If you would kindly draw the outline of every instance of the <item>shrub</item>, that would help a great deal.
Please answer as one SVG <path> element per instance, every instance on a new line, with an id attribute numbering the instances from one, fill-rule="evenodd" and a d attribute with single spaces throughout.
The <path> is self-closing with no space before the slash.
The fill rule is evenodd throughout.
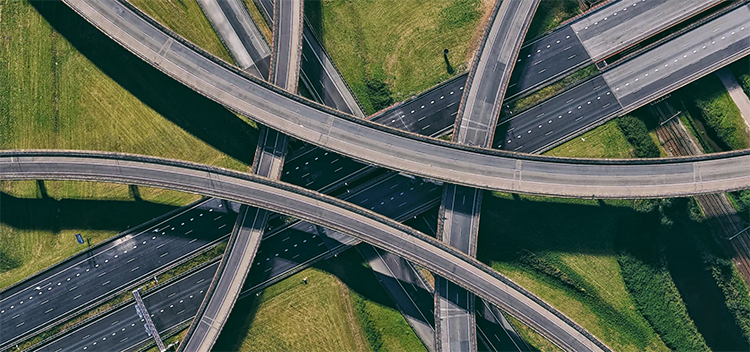
<path id="1" fill-rule="evenodd" d="M 368 92 L 368 97 L 375 111 L 379 111 L 392 105 L 394 101 L 391 95 L 390 89 L 381 77 L 377 76 L 376 77 L 366 78 L 365 85 Z"/>
<path id="2" fill-rule="evenodd" d="M 710 351 L 704 339 L 698 331 L 688 313 L 685 305 L 667 269 L 663 259 L 648 263 L 625 252 L 617 257 L 620 266 L 624 281 L 635 302 L 638 309 L 649 322 L 664 342 L 670 349 L 682 351 Z"/>
<path id="3" fill-rule="evenodd" d="M 624 116 L 616 120 L 619 126 L 629 143 L 633 146 L 634 150 L 635 156 L 641 158 L 652 158 L 659 157 L 660 155 L 658 147 L 653 141 L 648 133 L 648 129 L 643 121 L 632 116 Z"/>
<path id="4" fill-rule="evenodd" d="M 750 341 L 750 294 L 747 287 L 731 261 L 727 259 L 708 256 L 707 263 L 712 275 L 724 294 L 726 301 L 727 308 L 734 317 L 736 323 L 740 328 L 745 339 Z"/>

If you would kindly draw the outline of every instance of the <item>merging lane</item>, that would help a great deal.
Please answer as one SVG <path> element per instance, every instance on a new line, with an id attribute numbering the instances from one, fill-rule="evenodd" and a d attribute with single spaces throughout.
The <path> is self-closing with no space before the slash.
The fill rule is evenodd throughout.
<path id="1" fill-rule="evenodd" d="M 0 346 L 6 347 L 31 334 L 47 328 L 50 324 L 65 318 L 70 314 L 89 307 L 139 281 L 178 263 L 187 256 L 228 235 L 237 214 L 226 206 L 227 202 L 217 199 L 200 202 L 134 232 L 127 232 L 104 245 L 74 256 L 0 293 Z"/>
<path id="2" fill-rule="evenodd" d="M 725 14 L 632 59 L 616 66 L 600 75 L 527 110 L 504 119 L 499 126 L 495 138 L 495 147 L 513 151 L 532 153 L 547 150 L 585 131 L 601 124 L 612 118 L 628 113 L 656 98 L 669 93 L 741 57 L 750 53 L 750 8 L 742 6 Z"/>
<path id="3" fill-rule="evenodd" d="M 271 57 L 271 52 L 260 31 L 253 21 L 241 0 L 197 0 L 201 8 L 219 37 L 227 48 L 238 67 L 262 79 L 267 79 L 269 74 Z"/>
<path id="4" fill-rule="evenodd" d="M 620 0 L 611 2 L 562 27 L 546 36 L 528 44 L 523 47 L 514 68 L 507 95 L 511 97 L 523 94 L 581 67 L 606 58 L 666 29 L 690 18 L 722 2 L 721 0 Z"/>

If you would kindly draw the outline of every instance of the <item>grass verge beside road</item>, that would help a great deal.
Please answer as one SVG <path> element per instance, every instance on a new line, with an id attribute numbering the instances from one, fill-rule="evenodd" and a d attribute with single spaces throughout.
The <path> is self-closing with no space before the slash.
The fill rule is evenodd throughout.
<path id="1" fill-rule="evenodd" d="M 688 102 L 692 102 L 692 106 L 687 108 L 694 111 L 692 115 L 700 117 L 707 127 L 709 136 L 713 135 L 723 144 L 722 148 L 735 150 L 748 148 L 750 144 L 743 119 L 737 107 L 726 89 L 715 75 L 709 75 L 681 89 L 678 94 Z"/>
<path id="2" fill-rule="evenodd" d="M 539 5 L 536 11 L 527 33 L 526 40 L 538 37 L 560 25 L 563 22 L 581 13 L 580 7 L 577 1 L 569 0 L 542 0 Z"/>
<path id="3" fill-rule="evenodd" d="M 94 245 L 115 235 L 120 232 L 198 199 L 197 195 L 141 187 L 133 188 L 123 185 L 61 181 L 51 181 L 40 183 L 29 181 L 1 181 L 0 188 L 0 289 L 19 281 L 84 249 L 87 245 L 77 244 L 75 234 L 80 233 Z"/>
<path id="4" fill-rule="evenodd" d="M 147 14 L 196 45 L 230 63 L 234 63 L 231 57 L 204 14 L 196 0 L 164 0 L 160 1 L 148 0 L 128 0 L 135 6 Z"/>
<path id="5" fill-rule="evenodd" d="M 632 148 L 616 121 L 611 121 L 578 137 L 560 145 L 545 153 L 545 155 L 567 157 L 609 158 L 633 158 Z"/>
<path id="6" fill-rule="evenodd" d="M 305 2 L 306 15 L 339 69 L 368 114 L 378 111 L 397 101 L 401 101 L 459 73 L 465 71 L 484 30 L 483 24 L 492 9 L 492 2 L 477 0 L 421 1 L 372 0 L 360 1 L 328 0 Z M 448 64 L 443 57 L 443 49 L 449 49 Z"/>
<path id="7" fill-rule="evenodd" d="M 393 307 L 390 299 L 380 286 L 371 270 L 366 266 L 356 251 L 350 250 L 265 289 L 257 298 L 250 298 L 238 302 L 216 345 L 215 350 L 258 351 L 425 351 L 424 347 L 399 312 Z M 301 282 L 305 276 L 308 280 L 307 285 Z"/>

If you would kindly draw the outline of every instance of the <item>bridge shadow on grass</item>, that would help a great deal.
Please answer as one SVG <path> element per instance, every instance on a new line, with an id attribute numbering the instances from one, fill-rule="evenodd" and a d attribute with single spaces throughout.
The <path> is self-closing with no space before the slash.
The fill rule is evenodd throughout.
<path id="1" fill-rule="evenodd" d="M 171 211 L 178 207 L 174 206 L 144 201 L 65 199 L 43 198 L 18 198 L 0 191 L 0 223 L 17 229 L 50 231 L 54 233 L 69 229 L 82 230 L 108 230 L 121 231 L 134 226 Z"/>
<path id="2" fill-rule="evenodd" d="M 248 165 L 252 165 L 258 134 L 257 130 L 220 105 L 184 86 L 146 63 L 103 34 L 60 1 L 35 0 L 29 2 L 47 22 L 89 60 L 117 83 L 145 104 L 186 131 L 220 151 Z"/>
<path id="3" fill-rule="evenodd" d="M 637 201 L 636 207 L 651 211 L 639 212 L 630 207 L 608 205 L 612 202 L 584 200 L 556 200 L 544 198 L 534 201 L 515 196 L 505 199 L 487 194 L 484 198 L 477 257 L 484 263 L 507 263 L 521 268 L 537 280 L 559 288 L 591 309 L 602 322 L 629 336 L 629 340 L 642 344 L 648 343 L 649 332 L 644 330 L 639 319 L 608 304 L 599 298 L 598 289 L 589 283 L 560 259 L 560 254 L 580 254 L 615 256 L 625 255 L 635 259 L 643 265 L 653 267 L 653 272 L 660 272 L 665 262 L 672 279 L 687 308 L 687 312 L 710 347 L 715 350 L 747 350 L 748 346 L 726 305 L 725 298 L 702 258 L 700 245 L 696 240 L 700 235 L 710 241 L 710 231 L 705 224 L 698 223 L 690 219 L 686 199 L 673 199 L 670 206 L 660 215 L 656 201 Z M 640 309 L 653 309 L 654 305 L 670 305 L 662 295 L 657 302 L 648 302 L 652 306 Z M 653 326 L 657 332 L 676 327 L 660 322 Z M 676 310 L 652 311 L 650 314 L 675 314 Z M 672 221 L 671 225 L 661 224 L 665 216 Z M 640 297 L 648 296 L 653 298 L 653 294 L 641 292 Z"/>
<path id="4" fill-rule="evenodd" d="M 368 267 L 356 249 L 351 248 L 332 258 L 319 262 L 311 267 L 335 276 L 352 291 L 360 296 L 365 300 L 394 310 L 396 314 L 400 314 L 396 306 L 378 282 L 374 272 Z M 260 299 L 254 295 L 237 302 L 214 347 L 213 351 L 235 351 L 240 349 L 243 340 L 247 335 L 254 322 L 259 306 Z M 361 313 L 369 322 L 354 322 L 360 324 L 371 324 L 377 321 L 384 321 L 376 317 L 368 316 L 369 312 Z M 290 282 L 282 281 L 282 285 L 288 286 L 287 290 L 305 284 L 301 282 Z M 364 309 L 356 302 L 352 302 L 353 310 Z M 289 301 L 288 306 L 296 306 L 297 302 Z M 425 292 L 426 298 L 432 300 L 432 296 Z M 305 310 L 305 306 L 297 309 Z M 293 280 L 299 280 L 295 276 Z M 289 324 L 295 324 L 291 320 Z M 411 285 L 405 282 L 404 285 Z"/>

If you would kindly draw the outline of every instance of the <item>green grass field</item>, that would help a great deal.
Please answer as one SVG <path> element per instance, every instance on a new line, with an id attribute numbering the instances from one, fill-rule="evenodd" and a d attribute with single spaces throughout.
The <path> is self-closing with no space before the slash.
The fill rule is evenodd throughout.
<path id="1" fill-rule="evenodd" d="M 604 158 L 633 158 L 632 146 L 628 142 L 616 121 L 610 121 L 601 126 L 558 146 L 543 154 L 552 156 L 571 157 Z"/>
<path id="2" fill-rule="evenodd" d="M 431 2 L 424 0 L 401 1 L 393 0 L 365 0 L 359 1 L 326 0 L 305 2 L 306 16 L 319 35 L 334 61 L 367 113 L 372 113 L 383 108 L 393 102 L 401 101 L 465 70 L 484 29 L 482 24 L 492 7 L 489 1 L 473 0 L 455 0 Z M 450 49 L 448 68 L 442 55 L 445 48 Z M 386 89 L 382 89 L 380 83 L 385 83 Z"/>
<path id="3" fill-rule="evenodd" d="M 230 63 L 234 63 L 231 57 L 211 26 L 210 23 L 195 0 L 162 0 L 158 1 L 150 0 L 130 0 L 131 3 L 147 14 L 177 33 L 198 46 Z"/>
<path id="4" fill-rule="evenodd" d="M 38 148 L 98 150 L 136 153 L 187 160 L 247 171 L 252 163 L 257 139 L 257 129 L 248 121 L 244 121 L 217 104 L 195 93 L 157 71 L 114 43 L 60 2 L 44 1 L 11 1 L 0 3 L 0 68 L 0 149 Z M 2 227 L 2 248 L 15 252 L 13 259 L 0 276 L 0 288 L 11 284 L 80 250 L 71 244 L 74 233 L 87 233 L 94 243 L 196 198 L 147 188 L 140 188 L 140 197 L 149 201 L 135 202 L 126 185 L 72 183 L 46 183 L 50 200 L 28 200 L 41 197 L 35 183 L 3 183 Z M 16 212 L 15 203 L 30 212 L 20 217 L 6 215 Z M 109 217 L 98 209 L 121 212 L 123 216 Z M 57 209 L 68 215 L 60 220 L 55 213 Z M 44 253 L 54 247 L 54 253 Z"/>
<path id="5" fill-rule="evenodd" d="M 243 0 L 247 9 L 248 9 L 254 21 L 269 44 L 272 45 L 273 41 L 273 34 L 271 30 L 266 23 L 264 18 L 259 9 L 256 5 L 254 0 Z"/>
<path id="6" fill-rule="evenodd" d="M 390 299 L 378 284 L 372 271 L 364 265 L 357 251 L 350 250 L 311 268 L 303 271 L 265 290 L 256 298 L 238 302 L 227 325 L 217 343 L 215 350 L 264 351 L 427 351 L 399 312 L 392 305 Z M 308 277 L 308 284 L 301 283 L 304 277 Z"/>

